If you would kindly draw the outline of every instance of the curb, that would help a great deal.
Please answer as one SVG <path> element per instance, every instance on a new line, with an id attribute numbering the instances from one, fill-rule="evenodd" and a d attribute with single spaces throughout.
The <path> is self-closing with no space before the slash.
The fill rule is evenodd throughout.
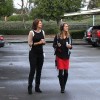
<path id="1" fill-rule="evenodd" d="M 29 43 L 26 41 L 9 41 L 6 43 Z M 83 43 L 73 43 L 73 45 L 88 45 L 88 44 L 84 42 L 85 43 L 81 42 Z M 46 41 L 46 43 L 53 43 L 53 41 Z"/>

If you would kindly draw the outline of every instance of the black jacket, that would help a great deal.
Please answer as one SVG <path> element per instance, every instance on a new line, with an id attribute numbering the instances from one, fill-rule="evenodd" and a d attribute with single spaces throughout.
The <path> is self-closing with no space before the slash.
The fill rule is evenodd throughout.
<path id="1" fill-rule="evenodd" d="M 69 45 L 70 43 L 72 46 L 72 38 L 71 37 L 63 39 L 61 39 L 60 36 L 59 38 L 57 34 L 54 39 L 53 46 L 55 50 L 55 55 L 63 59 L 69 59 L 71 51 L 67 48 L 66 43 L 67 41 Z M 61 45 L 59 48 L 57 44 L 60 43 Z M 72 49 L 71 47 L 70 49 Z"/>

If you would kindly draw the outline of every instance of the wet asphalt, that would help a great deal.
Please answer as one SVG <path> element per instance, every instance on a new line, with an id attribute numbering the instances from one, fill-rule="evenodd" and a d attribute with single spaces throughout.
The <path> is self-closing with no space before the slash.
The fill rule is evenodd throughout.
<path id="1" fill-rule="evenodd" d="M 95 48 L 90 45 L 73 45 L 73 50 L 71 50 L 70 66 L 69 73 L 69 78 L 66 87 L 66 92 L 63 94 L 60 93 L 60 88 L 59 83 L 57 78 L 57 74 L 58 72 L 55 67 L 54 61 L 55 57 L 54 55 L 54 51 L 52 47 L 52 43 L 47 44 L 44 46 L 45 58 L 44 64 L 42 72 L 41 83 L 41 88 L 43 92 L 44 93 L 39 94 L 34 92 L 34 81 L 33 84 L 33 93 L 32 95 L 28 95 L 27 90 L 27 83 L 29 71 L 29 65 L 28 56 L 29 48 L 27 44 L 28 43 L 9 43 L 11 44 L 6 44 L 4 48 L 0 48 L 0 100 L 100 100 L 100 47 L 96 48 Z"/>

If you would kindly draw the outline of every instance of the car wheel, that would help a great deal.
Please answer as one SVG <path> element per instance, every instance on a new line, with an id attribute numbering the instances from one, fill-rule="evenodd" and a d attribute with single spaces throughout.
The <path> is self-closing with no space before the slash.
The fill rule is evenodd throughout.
<path id="1" fill-rule="evenodd" d="M 100 44 L 97 40 L 97 45 L 99 48 Z"/>
<path id="2" fill-rule="evenodd" d="M 93 48 L 94 47 L 97 47 L 97 45 L 98 47 L 97 42 L 96 42 L 92 43 Z"/>

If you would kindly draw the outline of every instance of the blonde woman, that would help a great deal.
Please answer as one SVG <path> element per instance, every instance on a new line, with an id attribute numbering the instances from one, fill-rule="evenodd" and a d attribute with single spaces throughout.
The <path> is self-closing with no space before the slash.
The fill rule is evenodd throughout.
<path id="1" fill-rule="evenodd" d="M 69 62 L 70 54 L 70 49 L 72 49 L 72 40 L 69 33 L 68 28 L 68 24 L 66 23 L 64 23 L 60 25 L 60 33 L 56 35 L 54 39 L 53 46 L 55 50 L 56 60 L 57 64 L 57 68 L 59 71 L 59 75 L 58 76 L 61 89 L 61 93 L 64 93 L 65 92 L 65 88 L 68 77 Z"/>

